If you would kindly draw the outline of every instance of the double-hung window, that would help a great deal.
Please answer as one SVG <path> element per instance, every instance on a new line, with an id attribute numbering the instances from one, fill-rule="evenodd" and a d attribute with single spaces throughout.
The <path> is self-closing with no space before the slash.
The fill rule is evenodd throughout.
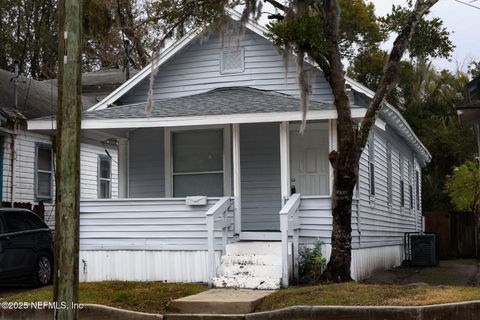
<path id="1" fill-rule="evenodd" d="M 368 155 L 369 163 L 369 170 L 370 190 L 370 198 L 373 199 L 375 198 L 375 155 L 374 150 L 375 146 L 374 141 L 374 137 L 373 132 L 372 132 L 369 138 L 368 144 L 368 148 L 369 156 Z"/>
<path id="2" fill-rule="evenodd" d="M 111 186 L 112 182 L 111 167 L 112 167 L 111 162 L 111 158 L 105 155 L 99 155 L 98 162 L 98 198 L 102 199 L 106 199 L 111 198 Z"/>
<path id="3" fill-rule="evenodd" d="M 207 130 L 183 131 L 178 131 L 172 132 L 171 140 L 172 144 L 172 171 L 173 197 L 179 197 L 194 196 L 199 195 L 215 197 L 224 195 L 224 129 L 205 129 Z"/>
<path id="4" fill-rule="evenodd" d="M 53 153 L 51 145 L 38 143 L 36 144 L 35 161 L 35 197 L 37 201 L 51 201 L 53 196 Z"/>
<path id="5" fill-rule="evenodd" d="M 400 176 L 400 206 L 403 208 L 405 205 L 405 195 L 404 176 L 404 161 L 403 157 L 401 153 L 399 153 L 399 158 Z"/>
<path id="6" fill-rule="evenodd" d="M 419 175 L 419 171 L 415 171 L 415 184 L 416 188 L 415 192 L 416 200 L 416 209 L 419 210 L 420 210 L 420 186 Z"/>

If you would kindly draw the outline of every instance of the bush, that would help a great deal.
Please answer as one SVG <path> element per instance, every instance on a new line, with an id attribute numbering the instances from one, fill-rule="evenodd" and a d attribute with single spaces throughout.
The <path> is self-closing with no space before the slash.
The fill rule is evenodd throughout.
<path id="1" fill-rule="evenodd" d="M 322 246 L 324 242 L 316 241 L 313 248 L 309 247 L 304 247 L 300 250 L 299 255 L 299 279 L 301 283 L 314 283 L 318 282 L 326 264 L 326 259 L 323 255 L 321 246 Z"/>

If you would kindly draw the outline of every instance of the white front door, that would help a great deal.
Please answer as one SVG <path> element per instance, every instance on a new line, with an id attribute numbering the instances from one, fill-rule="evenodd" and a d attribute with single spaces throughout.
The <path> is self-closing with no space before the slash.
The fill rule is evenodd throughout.
<path id="1" fill-rule="evenodd" d="M 324 123 L 309 123 L 303 135 L 299 133 L 299 127 L 295 125 L 291 125 L 290 134 L 290 153 L 291 187 L 292 193 L 299 193 L 306 196 L 313 195 L 329 195 L 329 167 L 328 152 L 329 148 L 328 129 L 328 124 Z"/>

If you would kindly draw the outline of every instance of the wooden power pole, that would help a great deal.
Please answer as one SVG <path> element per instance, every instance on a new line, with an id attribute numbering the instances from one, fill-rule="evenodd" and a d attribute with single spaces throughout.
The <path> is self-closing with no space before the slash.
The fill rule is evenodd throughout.
<path id="1" fill-rule="evenodd" d="M 80 186 L 80 128 L 81 106 L 81 33 L 82 1 L 74 0 L 60 0 L 58 5 L 59 19 L 59 62 L 58 91 L 57 129 L 56 152 L 56 169 L 55 250 L 54 299 L 58 307 L 55 311 L 55 320 L 78 320 L 78 310 L 79 264 L 79 212 L 80 204 L 79 200 Z"/>

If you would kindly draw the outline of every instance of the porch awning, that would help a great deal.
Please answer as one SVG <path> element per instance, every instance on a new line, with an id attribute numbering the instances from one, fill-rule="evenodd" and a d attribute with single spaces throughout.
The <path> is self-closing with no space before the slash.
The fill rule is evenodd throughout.
<path id="1" fill-rule="evenodd" d="M 81 129 L 145 128 L 150 127 L 185 126 L 242 123 L 276 122 L 287 121 L 301 121 L 300 99 L 278 92 L 255 89 L 250 87 L 229 87 L 214 89 L 210 91 L 193 95 L 168 99 L 157 100 L 152 103 L 151 110 L 147 110 L 147 102 L 116 106 L 111 106 L 102 110 L 86 111 L 82 114 Z M 314 120 L 337 119 L 337 113 L 333 103 L 327 102 L 310 101 L 307 120 Z M 45 117 L 28 121 L 28 130 L 52 130 L 52 117 Z M 352 118 L 362 118 L 365 113 L 365 108 L 353 105 L 352 110 Z"/>

